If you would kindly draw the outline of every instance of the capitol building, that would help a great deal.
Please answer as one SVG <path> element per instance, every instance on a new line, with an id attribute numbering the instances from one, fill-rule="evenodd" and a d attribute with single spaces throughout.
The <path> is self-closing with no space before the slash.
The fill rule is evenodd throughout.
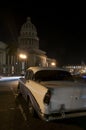
<path id="1" fill-rule="evenodd" d="M 8 45 L 2 41 L 0 41 L 0 74 L 14 74 L 12 75 L 17 74 L 24 73 L 24 72 L 28 67 L 33 66 L 38 66 L 49 67 L 53 65 L 54 66 L 56 66 L 56 60 L 54 59 L 48 58 L 45 51 L 40 50 L 39 47 L 39 37 L 37 35 L 37 30 L 35 26 L 31 21 L 31 18 L 29 17 L 27 17 L 26 21 L 22 26 L 20 30 L 20 33 L 18 37 L 17 44 L 16 42 L 17 47 L 14 48 L 15 44 L 13 47 L 8 47 Z"/>

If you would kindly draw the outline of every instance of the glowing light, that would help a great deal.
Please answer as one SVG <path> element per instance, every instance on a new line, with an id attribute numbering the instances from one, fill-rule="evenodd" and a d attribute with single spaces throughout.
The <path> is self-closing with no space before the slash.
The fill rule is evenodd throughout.
<path id="1" fill-rule="evenodd" d="M 18 56 L 22 59 L 26 59 L 28 57 L 24 54 L 21 54 Z"/>
<path id="2" fill-rule="evenodd" d="M 52 66 L 56 66 L 56 63 L 54 62 L 51 63 Z"/>

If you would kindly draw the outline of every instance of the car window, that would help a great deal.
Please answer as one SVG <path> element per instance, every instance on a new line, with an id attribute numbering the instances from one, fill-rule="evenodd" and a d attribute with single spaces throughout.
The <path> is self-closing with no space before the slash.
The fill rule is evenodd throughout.
<path id="1" fill-rule="evenodd" d="M 26 71 L 25 78 L 26 79 L 28 79 L 29 75 L 29 71 Z"/>
<path id="2" fill-rule="evenodd" d="M 72 76 L 69 72 L 60 70 L 42 70 L 37 72 L 36 72 L 35 76 L 35 80 L 44 81 L 58 81 L 62 80 L 65 81 L 69 81 L 69 80 L 73 81 L 73 77 Z"/>
<path id="3" fill-rule="evenodd" d="M 32 80 L 34 77 L 33 71 L 32 70 L 28 70 L 27 72 L 26 70 L 26 74 L 25 78 L 28 80 Z"/>
<path id="4" fill-rule="evenodd" d="M 29 75 L 29 79 L 32 80 L 33 80 L 34 75 L 32 70 L 30 70 Z"/>

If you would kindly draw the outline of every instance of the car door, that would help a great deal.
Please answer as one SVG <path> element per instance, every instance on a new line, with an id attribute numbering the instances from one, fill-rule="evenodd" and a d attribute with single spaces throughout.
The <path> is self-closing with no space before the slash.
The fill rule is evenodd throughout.
<path id="1" fill-rule="evenodd" d="M 34 75 L 32 70 L 28 70 L 26 73 L 25 77 L 26 81 L 24 91 L 25 95 L 24 95 L 27 100 L 27 95 L 28 95 L 30 90 L 29 89 L 29 84 L 30 86 L 29 81 L 33 79 L 33 75 Z"/>
<path id="2" fill-rule="evenodd" d="M 25 76 L 26 77 L 22 79 L 22 84 L 21 89 L 23 97 L 27 100 L 27 89 L 26 85 L 28 81 L 29 77 L 29 71 L 27 69 Z M 25 79 L 25 83 L 24 81 Z"/>

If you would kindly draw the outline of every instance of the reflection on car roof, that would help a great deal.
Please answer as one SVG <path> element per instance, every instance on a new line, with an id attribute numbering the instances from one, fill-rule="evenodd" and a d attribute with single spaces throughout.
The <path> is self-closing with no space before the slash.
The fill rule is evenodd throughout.
<path id="1" fill-rule="evenodd" d="M 26 70 L 30 70 L 31 69 L 35 74 L 37 71 L 44 70 L 60 70 L 67 71 L 61 68 L 55 67 L 30 67 Z"/>

